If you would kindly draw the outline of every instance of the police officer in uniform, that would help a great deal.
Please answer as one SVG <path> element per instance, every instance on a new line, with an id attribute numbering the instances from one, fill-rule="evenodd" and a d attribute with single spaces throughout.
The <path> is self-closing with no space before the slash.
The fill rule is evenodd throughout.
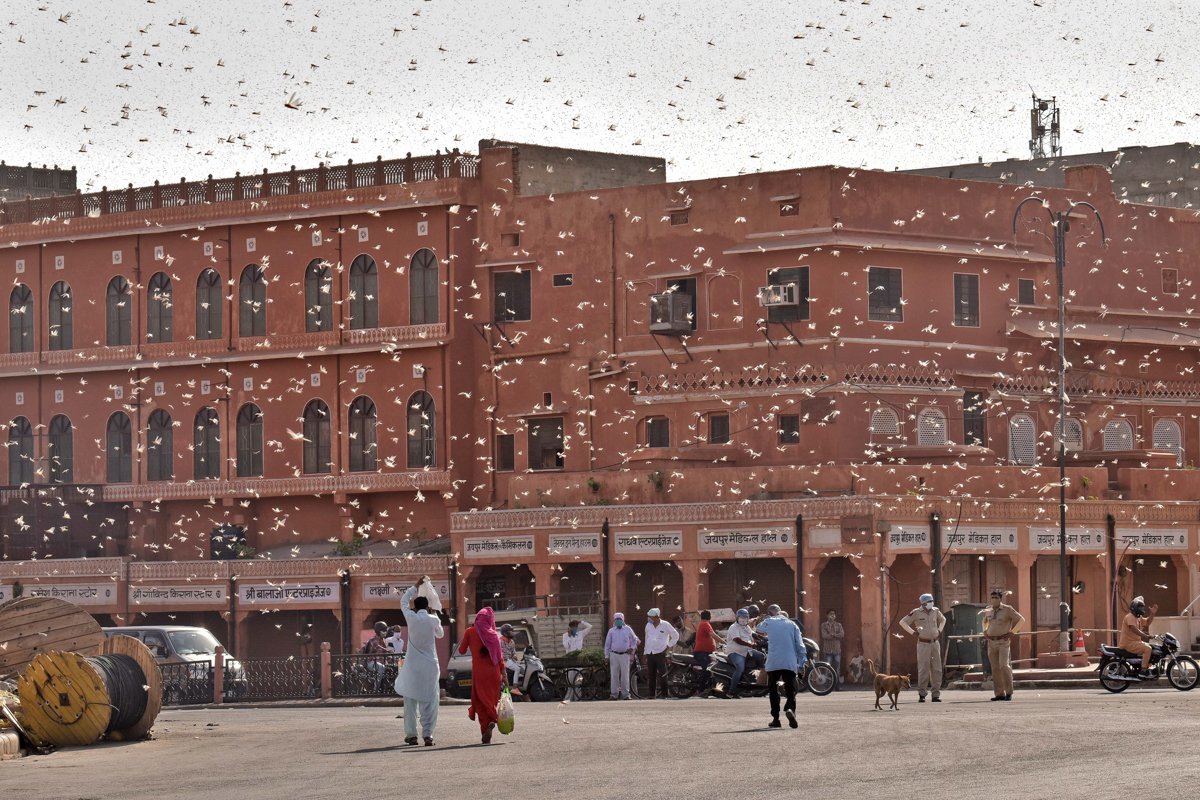
<path id="1" fill-rule="evenodd" d="M 919 599 L 920 605 L 899 621 L 900 626 L 909 633 L 917 636 L 917 663 L 918 668 L 917 687 L 919 694 L 919 702 L 924 703 L 927 691 L 932 693 L 932 702 L 940 702 L 940 691 L 942 684 L 942 661 L 940 645 L 940 636 L 947 620 L 942 612 L 934 604 L 934 597 L 927 593 L 921 595 Z"/>
<path id="2" fill-rule="evenodd" d="M 983 618 L 984 634 L 987 642 L 989 659 L 991 664 L 994 687 L 993 701 L 1012 701 L 1013 679 L 1010 659 L 1012 638 L 1020 629 L 1026 620 L 1015 608 L 1002 602 L 1004 595 L 1003 590 L 995 589 L 990 594 L 991 606 L 984 611 Z"/>

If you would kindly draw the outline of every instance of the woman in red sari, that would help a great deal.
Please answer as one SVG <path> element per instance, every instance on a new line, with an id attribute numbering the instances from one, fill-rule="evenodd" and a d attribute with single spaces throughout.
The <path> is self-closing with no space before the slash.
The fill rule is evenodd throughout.
<path id="1" fill-rule="evenodd" d="M 468 717 L 479 722 L 483 743 L 490 743 L 497 721 L 497 708 L 500 698 L 501 686 L 505 680 L 504 667 L 499 636 L 495 626 L 493 608 L 483 608 L 476 615 L 473 626 L 466 631 L 458 649 L 459 654 L 472 653 L 472 681 L 471 702 L 468 712 Z"/>

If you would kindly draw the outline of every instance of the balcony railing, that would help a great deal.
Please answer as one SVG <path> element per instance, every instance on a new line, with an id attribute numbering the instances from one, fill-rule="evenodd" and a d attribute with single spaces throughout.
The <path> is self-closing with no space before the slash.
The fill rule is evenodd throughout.
<path id="1" fill-rule="evenodd" d="M 444 491 L 451 487 L 450 472 L 442 470 L 385 473 L 353 473 L 342 475 L 312 475 L 296 478 L 246 478 L 231 480 L 196 480 L 178 483 L 158 482 L 143 484 L 112 484 L 102 487 L 103 499 L 110 502 L 123 502 L 155 500 L 202 499 L 213 497 L 251 497 L 285 495 L 307 495 L 380 491 L 400 491 L 419 490 Z"/>
<path id="2" fill-rule="evenodd" d="M 385 161 L 380 157 L 374 162 L 332 166 L 321 163 L 316 169 L 298 170 L 294 167 L 284 172 L 253 174 L 205 180 L 110 190 L 106 187 L 96 193 L 59 195 L 0 203 L 0 225 L 37 222 L 41 220 L 89 217 L 283 196 L 431 181 L 449 178 L 475 178 L 478 172 L 478 156 L 460 153 L 456 148 L 450 152 L 416 157 L 409 154 L 404 158 Z"/>

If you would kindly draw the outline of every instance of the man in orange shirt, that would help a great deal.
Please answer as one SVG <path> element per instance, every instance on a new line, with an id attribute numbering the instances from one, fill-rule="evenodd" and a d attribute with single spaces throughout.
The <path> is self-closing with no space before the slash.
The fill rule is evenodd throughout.
<path id="1" fill-rule="evenodd" d="M 1142 627 L 1140 623 L 1141 618 L 1147 616 L 1147 608 L 1143 597 L 1137 595 L 1130 604 L 1130 613 L 1126 614 L 1122 622 L 1118 643 L 1118 647 L 1127 652 L 1141 655 L 1142 663 L 1138 678 L 1147 679 L 1151 677 L 1149 669 L 1152 653 L 1152 647 L 1148 642 L 1152 638 Z"/>
<path id="2" fill-rule="evenodd" d="M 714 631 L 711 622 L 711 614 L 709 610 L 700 611 L 700 621 L 696 627 L 693 654 L 694 664 L 700 668 L 697 678 L 697 692 L 702 695 L 707 695 L 709 687 L 709 677 L 708 668 L 712 655 L 716 648 Z"/>

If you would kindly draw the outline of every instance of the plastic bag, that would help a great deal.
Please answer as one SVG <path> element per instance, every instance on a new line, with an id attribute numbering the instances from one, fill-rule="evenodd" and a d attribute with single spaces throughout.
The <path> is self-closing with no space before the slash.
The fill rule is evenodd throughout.
<path id="1" fill-rule="evenodd" d="M 437 612 L 442 610 L 442 604 L 436 588 L 428 580 L 418 586 L 417 596 L 425 597 L 428 601 L 429 605 L 428 607 L 430 612 Z"/>
<path id="2" fill-rule="evenodd" d="M 497 715 L 498 717 L 497 728 L 500 733 L 506 735 L 511 734 L 515 725 L 515 721 L 514 708 L 509 688 L 505 687 L 502 691 L 501 697 L 497 706 Z"/>

